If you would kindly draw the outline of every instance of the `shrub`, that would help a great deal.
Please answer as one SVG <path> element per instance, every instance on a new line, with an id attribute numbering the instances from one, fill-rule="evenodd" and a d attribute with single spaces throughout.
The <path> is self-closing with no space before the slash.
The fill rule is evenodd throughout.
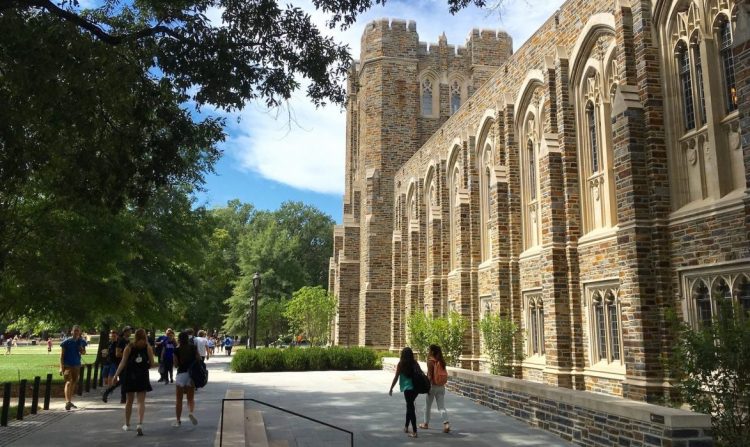
<path id="1" fill-rule="evenodd" d="M 718 318 L 708 325 L 696 330 L 683 323 L 679 323 L 674 315 L 671 316 L 675 338 L 672 355 L 669 364 L 672 376 L 677 380 L 676 387 L 683 402 L 688 403 L 693 410 L 711 415 L 713 428 L 719 445 L 726 446 L 745 445 L 750 437 L 750 357 L 750 318 L 742 307 L 727 304 L 721 307 Z"/>
<path id="2" fill-rule="evenodd" d="M 416 312 L 408 318 L 408 327 L 409 343 L 413 351 L 423 360 L 427 359 L 429 346 L 435 344 L 441 347 L 447 364 L 454 367 L 458 365 L 463 346 L 463 337 L 467 325 L 466 321 L 458 312 L 452 311 L 448 317 L 441 317 L 435 318 L 426 315 L 422 312 Z"/>
<path id="3" fill-rule="evenodd" d="M 231 363 L 231 369 L 235 372 L 261 372 L 284 371 L 329 370 L 378 369 L 382 367 L 381 356 L 371 349 L 362 347 L 343 348 L 339 347 L 324 348 L 318 347 L 312 347 L 307 349 L 295 348 L 282 350 L 273 348 L 265 348 L 253 350 L 241 350 L 237 352 Z"/>
<path id="4" fill-rule="evenodd" d="M 523 360 L 522 345 L 522 334 L 519 327 L 509 319 L 501 317 L 498 315 L 487 315 L 482 320 L 480 325 L 485 347 L 490 359 L 490 372 L 493 374 L 512 377 L 514 364 Z"/>
<path id="5" fill-rule="evenodd" d="M 308 370 L 308 360 L 307 349 L 297 348 L 289 348 L 288 350 L 284 351 L 282 356 L 283 360 L 284 370 L 289 371 L 303 371 Z"/>

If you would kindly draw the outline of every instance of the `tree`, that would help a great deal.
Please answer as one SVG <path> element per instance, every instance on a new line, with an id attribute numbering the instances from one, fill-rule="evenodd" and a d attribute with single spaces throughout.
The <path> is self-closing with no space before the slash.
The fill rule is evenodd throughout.
<path id="1" fill-rule="evenodd" d="M 451 366 L 458 366 L 460 363 L 459 359 L 463 349 L 463 336 L 467 326 L 466 320 L 457 312 L 453 311 L 446 317 L 434 317 L 418 311 L 410 315 L 407 322 L 409 343 L 414 351 L 424 360 L 428 357 L 429 345 L 434 344 L 440 346 L 447 364 Z"/>
<path id="2" fill-rule="evenodd" d="M 750 357 L 750 317 L 744 308 L 727 303 L 719 308 L 719 318 L 698 329 L 694 329 L 687 324 L 678 322 L 674 314 L 670 318 L 675 339 L 672 355 L 668 362 L 677 389 L 682 402 L 688 403 L 693 410 L 711 415 L 713 428 L 720 445 L 730 446 L 744 445 L 750 437 Z M 721 302 L 724 296 L 718 296 L 717 301 Z"/>
<path id="3" fill-rule="evenodd" d="M 524 357 L 521 349 L 522 337 L 522 333 L 516 324 L 509 319 L 496 315 L 489 314 L 482 319 L 480 326 L 485 349 L 490 359 L 490 373 L 495 374 L 512 377 L 515 365 L 523 360 Z"/>
<path id="4" fill-rule="evenodd" d="M 260 211 L 253 215 L 239 243 L 239 267 L 240 273 L 234 284 L 233 294 L 227 301 L 229 309 L 223 329 L 232 333 L 245 333 L 247 329 L 247 318 L 250 300 L 253 294 L 252 279 L 255 272 L 260 272 L 262 279 L 259 310 L 266 299 L 277 300 L 290 297 L 293 292 L 307 285 L 326 285 L 327 262 L 333 245 L 331 228 L 334 222 L 331 218 L 313 207 L 296 202 L 284 202 L 278 210 L 272 212 Z"/>
<path id="5" fill-rule="evenodd" d="M 331 323 L 336 311 L 336 299 L 329 295 L 326 290 L 319 286 L 312 287 L 306 286 L 293 293 L 291 301 L 287 304 L 284 316 L 288 319 L 290 327 L 296 334 L 304 335 L 312 344 L 325 344 L 330 334 Z"/>

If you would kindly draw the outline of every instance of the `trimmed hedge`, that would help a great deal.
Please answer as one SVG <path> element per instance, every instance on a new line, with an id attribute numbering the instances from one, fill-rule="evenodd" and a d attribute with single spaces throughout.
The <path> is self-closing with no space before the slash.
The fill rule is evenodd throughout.
<path id="1" fill-rule="evenodd" d="M 370 370 L 382 368 L 382 357 L 374 350 L 362 347 L 332 347 L 326 348 L 316 347 L 308 348 L 292 348 L 286 349 L 266 348 L 251 350 L 238 350 L 231 362 L 231 369 L 235 372 L 265 372 L 288 371 L 339 370 Z"/>

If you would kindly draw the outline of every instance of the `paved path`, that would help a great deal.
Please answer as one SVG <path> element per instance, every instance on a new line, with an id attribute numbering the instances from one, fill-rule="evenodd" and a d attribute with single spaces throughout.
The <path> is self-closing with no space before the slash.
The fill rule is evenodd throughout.
<path id="1" fill-rule="evenodd" d="M 432 421 L 437 429 L 420 430 L 418 439 L 409 439 L 402 431 L 405 409 L 403 395 L 396 393 L 390 398 L 387 393 L 392 375 L 382 371 L 336 371 L 293 373 L 234 374 L 227 371 L 227 360 L 222 356 L 209 361 L 210 383 L 197 394 L 197 427 L 185 420 L 180 428 L 171 428 L 174 417 L 174 386 L 155 383 L 155 370 L 152 375 L 155 391 L 148 394 L 144 437 L 136 437 L 134 432 L 122 432 L 124 410 L 119 403 L 105 404 L 92 398 L 78 402 L 80 408 L 57 420 L 46 423 L 35 431 L 5 445 L 38 447 L 47 446 L 181 446 L 213 446 L 220 413 L 221 399 L 228 388 L 244 388 L 246 397 L 268 402 L 355 432 L 355 445 L 359 447 L 403 445 L 446 446 L 535 446 L 554 447 L 571 445 L 552 435 L 450 393 L 446 397 L 453 431 L 448 435 L 441 433 L 439 412 L 433 411 Z M 348 435 L 250 402 L 246 408 L 263 410 L 269 439 L 286 439 L 298 447 L 332 447 L 348 445 Z M 424 396 L 417 399 L 417 422 L 423 421 Z M 4 429 L 0 429 L 0 446 L 4 437 Z M 134 410 L 133 427 L 137 418 Z"/>

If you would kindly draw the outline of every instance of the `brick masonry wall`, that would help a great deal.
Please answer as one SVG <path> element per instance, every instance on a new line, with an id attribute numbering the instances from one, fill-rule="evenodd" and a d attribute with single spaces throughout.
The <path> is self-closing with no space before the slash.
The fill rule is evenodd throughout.
<path id="1" fill-rule="evenodd" d="M 530 380 L 644 400 L 659 397 L 666 379 L 660 360 L 670 350 L 664 320 L 667 309 L 678 307 L 681 295 L 680 272 L 687 268 L 748 262 L 750 258 L 750 202 L 741 191 L 687 210 L 673 210 L 669 168 L 673 149 L 664 127 L 668 119 L 658 37 L 659 12 L 667 2 L 633 1 L 626 6 L 612 0 L 569 0 L 511 57 L 508 37 L 494 32 L 473 31 L 465 47 L 454 48 L 441 37 L 437 44 L 420 44 L 413 22 L 374 21 L 363 34 L 363 53 L 355 71 L 347 133 L 347 176 L 343 249 L 331 264 L 332 288 L 349 293 L 347 303 L 357 307 L 355 323 L 348 326 L 360 344 L 398 349 L 406 342 L 406 313 L 424 306 L 435 315 L 444 315 L 452 304 L 470 323 L 464 338 L 464 367 L 482 368 L 478 326 L 486 299 L 491 308 L 523 326 L 523 298 L 526 291 L 541 290 L 544 300 L 546 365 L 519 369 L 518 375 Z M 582 187 L 588 180 L 579 178 L 579 138 L 583 129 L 576 115 L 574 84 L 580 81 L 578 64 L 594 53 L 601 37 L 616 44 L 611 105 L 611 181 L 615 185 L 612 202 L 617 217 L 608 231 L 583 236 Z M 619 283 L 624 366 L 601 373 L 591 371 L 589 321 L 583 295 L 586 284 L 605 280 Z M 517 139 L 530 94 L 521 90 L 539 88 L 544 108 L 538 171 L 541 235 L 540 245 L 526 252 L 523 242 L 524 213 L 521 183 L 523 161 Z M 740 23 L 747 23 L 747 3 L 740 5 L 734 53 L 739 101 L 740 140 L 745 158 L 745 176 L 750 170 L 750 46 Z M 418 79 L 426 72 L 439 74 L 438 117 L 421 117 Z M 465 92 L 471 95 L 456 113 L 449 115 L 448 80 L 457 73 L 470 82 Z M 481 212 L 484 168 L 480 163 L 485 145 L 492 146 L 493 158 L 489 217 Z M 488 222 L 492 248 L 489 258 L 483 254 L 481 230 Z M 344 274 L 344 262 L 359 262 L 358 281 Z M 416 187 L 415 211 L 410 216 L 406 201 L 411 187 Z M 432 181 L 437 189 L 428 215 L 428 189 Z M 455 165 L 460 172 L 458 185 L 449 183 Z M 359 250 L 349 251 L 346 244 L 356 236 Z"/>
<path id="2" fill-rule="evenodd" d="M 538 383 L 453 368 L 449 368 L 448 391 L 468 398 L 482 405 L 514 418 L 550 432 L 577 445 L 596 447 L 638 447 L 651 446 L 690 447 L 709 447 L 713 445 L 710 416 L 706 415 L 643 403 L 637 403 L 621 398 L 582 391 L 569 390 Z M 398 358 L 385 358 L 382 369 L 395 372 Z"/>

